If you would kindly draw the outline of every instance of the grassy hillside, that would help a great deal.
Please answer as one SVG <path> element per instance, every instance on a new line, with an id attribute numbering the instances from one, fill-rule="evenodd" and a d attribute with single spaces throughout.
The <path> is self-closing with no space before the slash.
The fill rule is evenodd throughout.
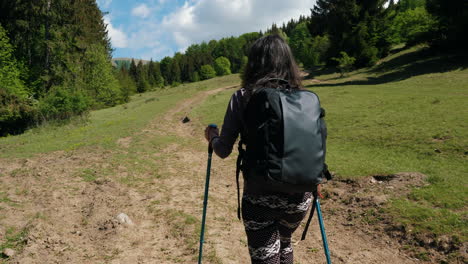
<path id="1" fill-rule="evenodd" d="M 238 75 L 232 75 L 222 78 L 216 78 L 187 85 L 181 85 L 175 88 L 165 89 L 133 96 L 130 102 L 126 104 L 114 107 L 91 112 L 88 118 L 75 120 L 65 125 L 61 125 L 47 124 L 41 127 L 27 131 L 23 135 L 0 138 L 0 158 L 29 157 L 35 154 L 44 153 L 60 150 L 74 150 L 82 147 L 91 146 L 100 146 L 110 148 L 115 147 L 117 139 L 131 135 L 136 132 L 141 130 L 150 121 L 157 117 L 162 115 L 177 102 L 190 97 L 200 91 L 226 86 L 235 85 L 239 83 L 239 79 Z"/>
<path id="2" fill-rule="evenodd" d="M 426 174 L 428 185 L 391 201 L 376 217 L 390 218 L 396 226 L 400 224 L 409 237 L 438 239 L 446 237 L 456 246 L 468 241 L 468 220 L 467 163 L 468 137 L 466 101 L 468 94 L 468 64 L 466 58 L 451 56 L 438 57 L 428 54 L 421 47 L 408 50 L 397 51 L 374 67 L 349 73 L 345 78 L 339 78 L 339 74 L 322 72 L 313 73 L 314 77 L 305 81 L 305 86 L 320 95 L 322 105 L 327 111 L 326 119 L 329 129 L 328 155 L 327 162 L 339 179 L 357 179 L 373 175 L 386 175 L 401 172 L 418 172 Z M 200 134 L 177 130 L 177 124 L 157 124 L 152 127 L 158 131 L 174 129 L 179 133 L 146 133 L 147 126 L 151 121 L 163 116 L 171 109 L 182 117 L 186 110 L 173 109 L 177 102 L 194 97 L 201 91 L 240 84 L 239 75 L 230 75 L 209 80 L 156 91 L 134 96 L 130 103 L 92 112 L 86 120 L 76 120 L 64 125 L 49 124 L 29 131 L 22 135 L 0 138 L 0 159 L 13 162 L 17 158 L 43 157 L 53 151 L 64 151 L 71 154 L 79 150 L 90 155 L 95 149 L 99 157 L 107 151 L 111 152 L 110 166 L 101 168 L 92 162 L 77 167 L 70 175 L 78 175 L 86 182 L 92 182 L 99 177 L 117 177 L 119 182 L 130 186 L 156 179 L 164 179 L 166 164 L 160 160 L 178 164 L 171 173 L 178 174 L 181 168 L 172 148 L 158 154 L 160 145 L 180 141 L 188 156 L 196 149 L 206 151 L 201 139 L 201 132 L 204 124 L 215 122 L 220 125 L 233 89 L 211 94 L 202 104 L 195 103 L 189 115 L 194 122 L 190 123 Z M 122 151 L 119 141 L 132 136 L 131 145 Z M 124 165 L 133 173 L 120 175 L 116 174 L 120 165 Z M 185 175 L 196 174 L 197 169 L 186 168 Z M 0 201 L 6 209 L 9 201 L 5 195 Z M 191 236 L 196 240 L 197 232 L 191 232 Z M 169 184 L 173 179 L 169 176 L 165 184 Z M 185 226 L 182 222 L 173 222 L 178 225 Z M 0 177 L 8 174 L 0 171 Z M 13 197 L 21 195 L 17 190 Z M 166 185 L 156 185 L 164 189 Z"/>
<path id="3" fill-rule="evenodd" d="M 428 176 L 428 186 L 413 191 L 408 197 L 404 196 L 391 202 L 386 212 L 391 214 L 396 222 L 403 223 L 409 235 L 423 235 L 437 236 L 448 234 L 456 241 L 467 241 L 468 233 L 467 216 L 468 194 L 467 190 L 468 180 L 467 154 L 468 146 L 468 113 L 466 109 L 468 90 L 468 73 L 466 57 L 450 56 L 430 56 L 421 47 L 397 52 L 374 67 L 349 73 L 346 78 L 339 78 L 339 74 L 330 74 L 316 73 L 315 80 L 305 80 L 306 87 L 316 92 L 327 112 L 326 118 L 329 130 L 328 163 L 332 171 L 336 172 L 339 178 L 359 178 L 371 175 L 385 175 L 400 172 L 421 172 Z M 194 114 L 204 119 L 205 123 L 214 122 L 221 123 L 231 92 L 224 92 L 213 96 L 198 108 L 194 110 Z"/>

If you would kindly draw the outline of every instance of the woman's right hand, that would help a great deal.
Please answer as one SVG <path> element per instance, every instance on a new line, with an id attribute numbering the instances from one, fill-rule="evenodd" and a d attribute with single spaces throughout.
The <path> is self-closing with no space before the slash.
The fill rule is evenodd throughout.
<path id="1" fill-rule="evenodd" d="M 211 142 L 211 139 L 214 137 L 219 136 L 219 129 L 217 127 L 207 126 L 205 129 L 205 139 L 209 142 Z"/>

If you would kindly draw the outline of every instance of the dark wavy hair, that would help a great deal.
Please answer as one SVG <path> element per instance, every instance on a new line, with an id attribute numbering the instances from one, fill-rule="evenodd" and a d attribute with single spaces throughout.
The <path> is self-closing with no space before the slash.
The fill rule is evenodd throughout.
<path id="1" fill-rule="evenodd" d="M 276 87 L 282 85 L 281 79 L 289 82 L 290 89 L 302 89 L 302 86 L 300 73 L 290 48 L 286 42 L 279 35 L 267 35 L 255 41 L 251 47 L 248 58 L 248 62 L 244 70 L 242 77 L 242 86 L 247 90 L 247 101 L 255 87 Z"/>

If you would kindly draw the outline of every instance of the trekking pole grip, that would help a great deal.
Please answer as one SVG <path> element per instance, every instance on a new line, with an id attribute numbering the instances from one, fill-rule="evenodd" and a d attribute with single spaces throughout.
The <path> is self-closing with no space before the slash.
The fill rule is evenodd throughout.
<path id="1" fill-rule="evenodd" d="M 213 153 L 213 148 L 211 143 L 211 139 L 208 145 L 208 153 L 211 154 Z M 208 127 L 216 129 L 217 127 L 217 125 L 212 123 L 213 124 L 209 124 Z"/>

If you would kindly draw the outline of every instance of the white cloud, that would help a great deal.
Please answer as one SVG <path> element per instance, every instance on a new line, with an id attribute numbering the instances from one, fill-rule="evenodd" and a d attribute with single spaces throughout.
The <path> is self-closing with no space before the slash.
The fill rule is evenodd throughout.
<path id="1" fill-rule="evenodd" d="M 115 28 L 112 24 L 109 16 L 104 16 L 104 21 L 107 25 L 108 34 L 111 40 L 112 46 L 115 48 L 126 48 L 128 45 L 128 40 L 126 35 L 121 29 Z"/>
<path id="2" fill-rule="evenodd" d="M 212 39 L 217 39 L 233 35 L 236 36 L 244 33 L 262 30 L 271 27 L 272 23 L 281 24 L 288 21 L 292 18 L 297 18 L 301 15 L 310 15 L 310 10 L 315 4 L 316 0 L 297 0 L 293 1 L 275 0 L 201 0 L 197 1 L 188 1 L 174 12 L 164 17 L 162 24 L 165 31 L 171 34 L 179 49 L 185 49 L 188 45 Z"/>
<path id="3" fill-rule="evenodd" d="M 109 23 L 108 29 L 114 47 L 126 47 L 131 50 L 135 57 L 139 56 L 145 60 L 151 58 L 159 60 L 166 56 L 173 56 L 175 51 L 184 52 L 189 45 L 220 38 L 239 35 L 260 30 L 264 31 L 274 23 L 279 25 L 293 18 L 297 19 L 301 15 L 310 15 L 310 10 L 317 0 L 296 0 L 292 1 L 278 0 L 186 0 L 184 4 L 161 18 L 161 5 L 168 4 L 168 0 L 147 0 L 146 2 L 138 5 L 130 11 L 134 17 L 126 29 L 127 36 L 121 30 L 115 28 Z"/>
<path id="4" fill-rule="evenodd" d="M 145 18 L 149 16 L 151 12 L 150 8 L 145 4 L 143 3 L 132 9 L 131 13 L 133 14 L 131 15 L 137 16 L 143 18 Z"/>

